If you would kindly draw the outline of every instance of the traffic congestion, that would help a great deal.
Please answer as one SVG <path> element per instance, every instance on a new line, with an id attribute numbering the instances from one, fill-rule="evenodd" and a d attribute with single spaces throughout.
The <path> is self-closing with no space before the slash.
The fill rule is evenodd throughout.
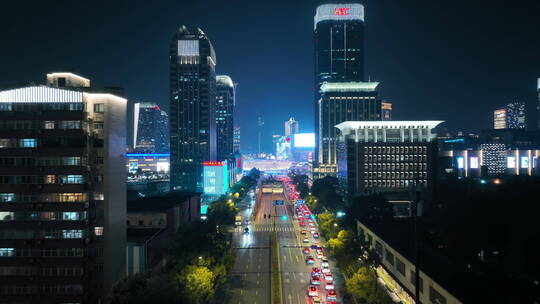
<path id="1" fill-rule="evenodd" d="M 335 304 L 338 300 L 334 278 L 328 259 L 326 255 L 326 250 L 321 242 L 315 215 L 310 211 L 308 207 L 300 197 L 296 191 L 295 186 L 286 177 L 283 182 L 290 201 L 294 203 L 294 219 L 298 225 L 297 236 L 302 243 L 301 250 L 307 267 L 309 267 L 307 272 L 309 277 L 305 279 L 309 282 L 306 288 L 306 295 L 307 303 L 312 304 L 320 303 Z"/>

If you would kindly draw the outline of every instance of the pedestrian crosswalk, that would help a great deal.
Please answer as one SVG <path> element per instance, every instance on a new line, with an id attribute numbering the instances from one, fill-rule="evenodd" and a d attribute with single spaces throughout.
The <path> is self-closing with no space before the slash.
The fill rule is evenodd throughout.
<path id="1" fill-rule="evenodd" d="M 256 232 L 271 232 L 275 230 L 275 231 L 282 232 L 291 232 L 295 231 L 294 227 L 290 225 L 282 225 L 276 224 L 275 226 L 272 224 L 255 224 L 251 226 L 251 231 Z"/>

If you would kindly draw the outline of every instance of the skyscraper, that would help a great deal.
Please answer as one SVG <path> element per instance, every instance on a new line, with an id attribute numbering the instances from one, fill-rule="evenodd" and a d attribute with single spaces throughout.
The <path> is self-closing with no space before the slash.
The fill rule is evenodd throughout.
<path id="1" fill-rule="evenodd" d="M 97 303 L 106 301 L 106 296 L 115 281 L 125 275 L 126 257 L 126 177 L 125 173 L 126 119 L 126 99 L 101 91 L 97 92 L 90 88 L 90 80 L 71 73 L 52 73 L 47 75 L 47 85 L 32 85 L 0 92 L 0 285 L 3 302 L 39 303 L 43 302 L 66 303 Z"/>
<path id="2" fill-rule="evenodd" d="M 320 116 L 319 124 L 316 130 L 316 157 L 317 165 L 314 170 L 313 174 L 314 178 L 321 178 L 327 175 L 335 176 L 337 173 L 337 143 L 339 139 L 339 131 L 335 126 L 346 121 L 381 121 L 381 100 L 378 95 L 377 89 L 379 82 L 351 82 L 347 83 L 339 82 L 334 83 L 323 83 L 320 89 L 321 96 L 318 103 L 317 111 Z"/>
<path id="3" fill-rule="evenodd" d="M 317 143 L 319 142 L 317 129 L 318 129 L 320 116 L 318 110 L 318 102 L 320 98 L 320 87 L 323 82 L 357 82 L 364 81 L 364 7 L 360 4 L 324 4 L 317 7 L 314 22 L 315 64 L 315 75 L 314 79 L 315 85 L 315 134 Z M 317 151 L 315 151 L 315 159 L 317 159 Z"/>
<path id="4" fill-rule="evenodd" d="M 294 117 L 292 117 L 287 121 L 285 123 L 285 136 L 290 136 L 296 133 L 298 133 L 299 129 L 299 122 L 294 119 Z"/>
<path id="5" fill-rule="evenodd" d="M 494 111 L 494 129 L 503 129 L 507 128 L 512 129 L 526 129 L 526 104 L 523 102 L 519 102 L 515 101 L 505 105 L 503 108 L 498 109 Z"/>
<path id="6" fill-rule="evenodd" d="M 231 78 L 226 75 L 218 75 L 216 78 L 217 83 L 216 92 L 216 117 L 217 139 L 217 159 L 221 161 L 234 154 L 233 142 L 234 132 L 234 118 L 235 96 L 235 86 Z"/>
<path id="7" fill-rule="evenodd" d="M 241 132 L 241 131 L 240 127 L 236 126 L 234 127 L 233 144 L 233 151 L 235 154 L 240 153 Z"/>
<path id="8" fill-rule="evenodd" d="M 215 72 L 216 56 L 212 44 L 204 32 L 198 28 L 192 33 L 184 25 L 174 33 L 170 47 L 170 117 L 171 189 L 203 192 L 203 161 L 211 161 L 216 159 L 216 125 L 215 114 L 216 92 L 216 76 Z"/>
<path id="9" fill-rule="evenodd" d="M 257 152 L 258 154 L 262 153 L 262 134 L 263 130 L 264 122 L 263 118 L 259 115 L 258 114 L 257 121 Z"/>
<path id="10" fill-rule="evenodd" d="M 133 147 L 137 152 L 154 153 L 165 153 L 169 152 L 169 127 L 168 116 L 166 112 L 159 108 L 159 106 L 155 103 L 135 103 L 134 108 L 134 124 Z"/>
<path id="11" fill-rule="evenodd" d="M 540 78 L 538 78 L 537 81 L 537 94 L 538 98 L 537 107 L 537 121 L 538 129 L 540 129 Z"/>

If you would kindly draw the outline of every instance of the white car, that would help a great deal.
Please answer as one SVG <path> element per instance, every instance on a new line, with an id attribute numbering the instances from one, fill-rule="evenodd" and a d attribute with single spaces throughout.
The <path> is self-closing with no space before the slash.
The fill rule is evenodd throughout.
<path id="1" fill-rule="evenodd" d="M 305 238 L 304 240 L 303 238 L 303 243 L 309 243 L 310 242 L 309 239 Z"/>
<path id="2" fill-rule="evenodd" d="M 322 259 L 321 266 L 324 268 L 328 268 L 329 266 L 329 265 L 328 261 L 326 257 L 323 257 Z"/>
<path id="3" fill-rule="evenodd" d="M 323 267 L 322 269 L 322 273 L 327 274 L 325 273 L 330 273 L 330 271 L 328 267 Z"/>
<path id="4" fill-rule="evenodd" d="M 325 289 L 328 290 L 334 290 L 335 288 L 335 287 L 332 282 L 328 282 L 327 284 L 326 282 Z"/>
<path id="5" fill-rule="evenodd" d="M 327 273 L 324 275 L 325 281 L 329 282 L 333 282 L 333 278 L 332 274 L 328 273 Z"/>

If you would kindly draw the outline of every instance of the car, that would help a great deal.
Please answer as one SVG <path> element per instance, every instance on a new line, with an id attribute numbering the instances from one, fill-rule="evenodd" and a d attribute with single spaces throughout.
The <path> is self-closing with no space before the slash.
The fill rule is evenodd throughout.
<path id="1" fill-rule="evenodd" d="M 315 230 L 310 230 L 310 232 L 313 236 L 316 232 Z"/>
<path id="2" fill-rule="evenodd" d="M 327 290 L 326 295 L 326 297 L 327 301 L 333 301 L 337 300 L 337 295 L 335 291 L 336 290 Z M 326 302 L 328 303 L 330 302 Z"/>
<path id="3" fill-rule="evenodd" d="M 321 275 L 321 271 L 320 269 L 316 267 L 312 267 L 311 276 L 319 276 Z"/>
<path id="4" fill-rule="evenodd" d="M 301 221 L 300 223 L 299 221 L 299 224 L 301 227 L 305 227 L 306 226 L 305 222 Z"/>
<path id="5" fill-rule="evenodd" d="M 328 269 L 329 265 L 328 260 L 326 257 L 323 257 L 321 264 L 322 267 L 327 267 Z"/>
<path id="6" fill-rule="evenodd" d="M 301 234 L 304 235 L 308 234 L 307 233 L 307 231 L 305 230 L 301 230 Z"/>
<path id="7" fill-rule="evenodd" d="M 309 239 L 305 238 L 304 240 L 303 238 L 303 243 L 309 243 L 310 242 Z"/>
<path id="8" fill-rule="evenodd" d="M 329 268 L 327 267 L 323 267 L 322 269 L 322 273 L 324 273 L 325 274 L 330 272 Z"/>
<path id="9" fill-rule="evenodd" d="M 313 264 L 315 263 L 315 259 L 313 257 L 309 256 L 307 256 L 306 259 L 306 264 Z"/>
<path id="10" fill-rule="evenodd" d="M 327 273 L 324 275 L 325 281 L 329 282 L 333 282 L 333 278 L 332 274 L 328 273 Z"/>
<path id="11" fill-rule="evenodd" d="M 316 257 L 318 258 L 316 259 L 321 259 L 321 261 L 323 257 L 324 257 L 322 252 L 317 252 Z"/>
<path id="12" fill-rule="evenodd" d="M 325 289 L 328 290 L 334 290 L 335 288 L 334 284 L 332 283 L 334 282 L 328 282 L 327 284 L 326 282 Z"/>
<path id="13" fill-rule="evenodd" d="M 303 252 L 305 254 L 310 254 L 311 252 L 310 248 L 308 247 L 304 247 Z"/>
<path id="14" fill-rule="evenodd" d="M 309 286 L 308 289 L 308 296 L 313 297 L 318 297 L 319 295 L 318 289 L 317 286 Z"/>
<path id="15" fill-rule="evenodd" d="M 313 237 L 316 239 L 320 238 L 319 237 L 319 233 L 315 232 L 314 234 L 313 232 Z"/>
<path id="16" fill-rule="evenodd" d="M 321 302 L 320 298 L 317 296 L 313 297 L 311 300 L 311 304 L 320 304 Z"/>
<path id="17" fill-rule="evenodd" d="M 311 279 L 310 283 L 313 285 L 320 285 L 320 280 L 319 276 L 313 276 Z"/>

